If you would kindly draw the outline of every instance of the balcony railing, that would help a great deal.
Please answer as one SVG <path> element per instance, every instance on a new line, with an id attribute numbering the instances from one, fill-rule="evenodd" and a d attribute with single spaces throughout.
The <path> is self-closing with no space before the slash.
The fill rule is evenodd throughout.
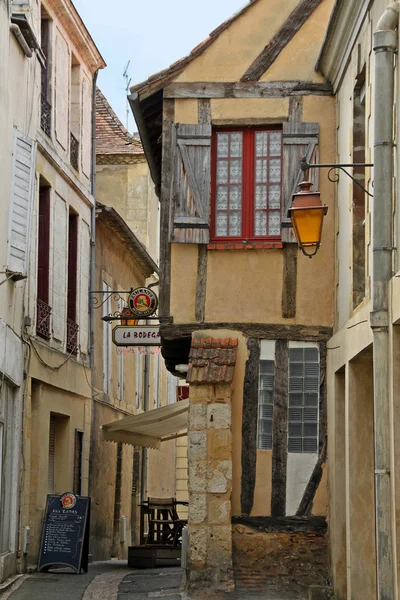
<path id="1" fill-rule="evenodd" d="M 77 171 L 79 170 L 79 142 L 73 134 L 71 131 L 70 136 L 70 163 L 73 168 Z"/>
<path id="2" fill-rule="evenodd" d="M 67 351 L 70 353 L 78 353 L 78 339 L 79 325 L 74 321 L 68 318 L 67 321 Z"/>
<path id="3" fill-rule="evenodd" d="M 37 298 L 37 316 L 36 331 L 37 335 L 41 337 L 46 339 L 50 339 L 50 330 L 51 308 L 48 304 L 41 300 Z"/>
<path id="4" fill-rule="evenodd" d="M 43 95 L 41 95 L 41 129 L 51 138 L 51 105 Z"/>

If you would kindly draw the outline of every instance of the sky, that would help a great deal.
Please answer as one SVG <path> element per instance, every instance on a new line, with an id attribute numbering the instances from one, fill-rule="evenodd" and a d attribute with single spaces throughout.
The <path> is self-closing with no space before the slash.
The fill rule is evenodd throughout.
<path id="1" fill-rule="evenodd" d="M 207 37 L 210 32 L 245 5 L 249 0 L 202 0 L 198 3 L 191 0 L 73 0 L 74 4 L 107 64 L 107 68 L 99 73 L 98 85 L 123 123 L 126 124 L 126 85 L 123 74 L 129 60 L 128 74 L 132 85 L 140 82 L 186 55 L 196 46 Z M 133 132 L 136 128 L 131 112 L 129 118 L 129 130 Z"/>

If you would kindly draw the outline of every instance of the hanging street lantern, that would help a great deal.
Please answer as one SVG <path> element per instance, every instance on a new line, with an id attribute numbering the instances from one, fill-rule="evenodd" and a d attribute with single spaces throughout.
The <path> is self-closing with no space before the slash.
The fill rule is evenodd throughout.
<path id="1" fill-rule="evenodd" d="M 288 211 L 288 217 L 290 217 L 298 244 L 303 253 L 310 258 L 315 255 L 320 246 L 322 230 L 323 219 L 328 210 L 327 206 L 322 204 L 320 197 L 320 193 L 311 191 L 312 181 L 304 181 L 299 184 L 300 191 L 293 195 L 292 207 Z"/>
<path id="2" fill-rule="evenodd" d="M 129 307 L 124 307 L 121 312 L 120 314 L 121 320 L 121 326 L 134 326 L 138 325 L 138 320 L 131 318 L 134 316 Z"/>

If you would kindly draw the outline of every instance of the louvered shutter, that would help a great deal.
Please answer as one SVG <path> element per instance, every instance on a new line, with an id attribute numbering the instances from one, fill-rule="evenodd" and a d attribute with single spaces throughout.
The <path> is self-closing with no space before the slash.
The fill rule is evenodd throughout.
<path id="1" fill-rule="evenodd" d="M 89 280 L 90 276 L 90 229 L 88 224 L 84 221 L 80 219 L 80 227 L 78 243 L 80 242 L 79 296 L 79 331 L 80 351 L 85 354 L 87 354 L 89 349 L 89 301 L 88 297 L 90 284 Z"/>
<path id="2" fill-rule="evenodd" d="M 81 160 L 83 173 L 89 178 L 91 174 L 91 164 L 92 142 L 92 85 L 90 79 L 84 74 L 82 78 L 82 139 Z"/>
<path id="3" fill-rule="evenodd" d="M 64 341 L 66 337 L 67 299 L 67 276 L 67 272 L 68 222 L 68 208 L 66 203 L 58 194 L 54 194 L 52 233 L 53 242 L 52 253 L 52 265 L 53 269 L 52 288 L 52 315 L 53 337 L 60 341 Z"/>
<path id="4" fill-rule="evenodd" d="M 209 242 L 211 170 L 211 125 L 177 125 L 175 151 L 173 159 L 175 164 L 174 169 L 172 208 L 172 230 L 171 241 L 183 243 L 189 243 L 204 244 Z"/>
<path id="5" fill-rule="evenodd" d="M 26 276 L 30 234 L 32 209 L 33 205 L 36 150 L 36 142 L 14 128 L 12 184 L 10 204 L 9 227 L 8 244 L 7 271 L 17 273 Z"/>
<path id="6" fill-rule="evenodd" d="M 290 220 L 287 216 L 288 209 L 291 207 L 293 194 L 298 191 L 298 184 L 304 179 L 305 175 L 300 166 L 302 157 L 306 155 L 308 164 L 318 163 L 319 123 L 285 122 L 283 125 L 283 166 L 282 189 L 282 241 L 287 242 L 295 242 L 295 237 L 292 229 L 288 227 Z M 318 191 L 318 169 L 311 169 L 309 172 L 309 178 L 313 183 L 313 191 Z"/>

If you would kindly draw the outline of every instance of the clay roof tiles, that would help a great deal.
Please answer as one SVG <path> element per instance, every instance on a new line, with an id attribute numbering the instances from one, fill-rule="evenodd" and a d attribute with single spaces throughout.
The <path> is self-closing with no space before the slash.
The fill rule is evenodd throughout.
<path id="1" fill-rule="evenodd" d="M 188 55 L 180 59 L 166 68 L 152 75 L 146 80 L 131 87 L 130 89 L 131 93 L 138 92 L 152 84 L 153 84 L 175 74 L 195 58 L 204 52 L 222 32 L 230 26 L 230 24 L 246 12 L 251 5 L 259 0 L 249 0 L 249 2 L 241 9 L 222 23 L 210 33 L 208 37 L 195 47 L 191 51 Z"/>
<path id="2" fill-rule="evenodd" d="M 96 90 L 96 155 L 127 154 L 144 154 L 143 148 L 138 136 L 130 134 L 121 122 L 98 87 Z"/>
<path id="3" fill-rule="evenodd" d="M 215 339 L 211 338 L 193 338 L 189 358 L 189 368 L 187 378 L 187 382 L 194 384 L 206 384 L 231 383 L 233 379 L 238 343 L 238 338 Z"/>

